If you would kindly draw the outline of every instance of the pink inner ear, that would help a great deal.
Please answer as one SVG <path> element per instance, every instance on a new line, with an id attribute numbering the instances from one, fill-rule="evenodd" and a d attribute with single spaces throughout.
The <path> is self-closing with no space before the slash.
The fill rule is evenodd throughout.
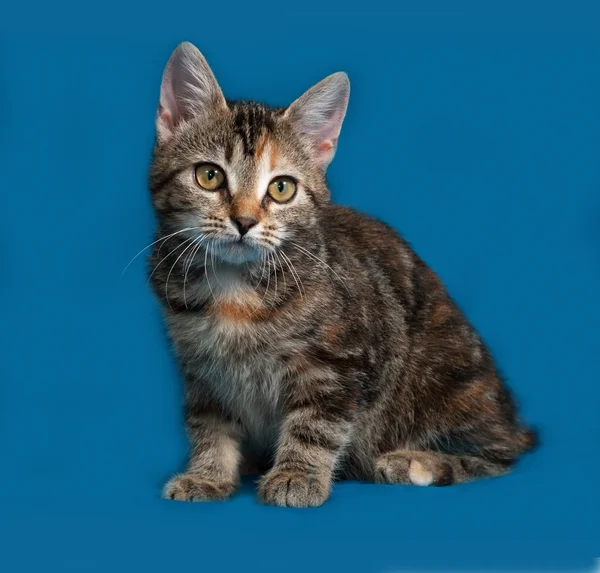
<path id="1" fill-rule="evenodd" d="M 163 110 L 160 115 L 161 120 L 166 123 L 166 124 L 172 128 L 174 128 L 174 123 L 172 115 L 169 111 Z"/>
<path id="2" fill-rule="evenodd" d="M 319 152 L 324 154 L 329 152 L 333 149 L 334 145 L 334 142 L 330 140 L 327 140 L 319 144 L 317 148 Z"/>
<path id="3" fill-rule="evenodd" d="M 337 137 L 332 139 L 327 139 L 323 140 L 316 146 L 317 160 L 321 165 L 326 166 L 331 160 L 335 152 L 337 141 Z"/>

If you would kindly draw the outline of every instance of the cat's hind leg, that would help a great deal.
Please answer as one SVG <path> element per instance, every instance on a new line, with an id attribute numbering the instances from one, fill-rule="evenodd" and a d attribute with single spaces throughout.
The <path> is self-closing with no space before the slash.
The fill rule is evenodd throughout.
<path id="1" fill-rule="evenodd" d="M 419 486 L 443 486 L 456 484 L 479 478 L 503 475 L 509 472 L 512 466 L 512 462 L 497 462 L 474 456 L 452 455 L 434 451 L 397 450 L 379 456 L 375 461 L 374 478 L 377 483 L 421 485 Z"/>

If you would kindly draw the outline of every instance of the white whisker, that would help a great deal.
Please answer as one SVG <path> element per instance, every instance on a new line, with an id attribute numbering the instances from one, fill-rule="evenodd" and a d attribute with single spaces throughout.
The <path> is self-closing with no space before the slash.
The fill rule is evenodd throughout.
<path id="1" fill-rule="evenodd" d="M 196 241 L 196 237 L 179 255 L 173 264 L 169 271 L 165 284 L 165 297 L 168 304 L 170 308 L 172 308 L 170 302 L 168 295 L 168 286 L 169 280 L 173 270 L 177 264 L 177 263 L 188 250 L 193 247 Z M 184 300 L 185 303 L 185 297 Z M 187 304 L 186 307 L 187 309 Z"/>
<path id="2" fill-rule="evenodd" d="M 287 294 L 287 282 L 285 274 L 285 271 L 282 264 L 281 263 L 281 259 L 277 250 L 274 251 L 274 256 L 278 258 L 277 259 L 280 265 L 282 273 L 282 277 L 284 281 L 284 293 Z"/>
<path id="3" fill-rule="evenodd" d="M 208 275 L 207 259 L 208 255 L 208 251 L 209 245 L 205 245 L 205 249 L 204 266 L 205 276 L 211 295 L 214 301 L 216 302 L 216 299 L 214 293 L 210 284 L 210 281 Z"/>
<path id="4" fill-rule="evenodd" d="M 305 248 L 290 240 L 290 243 L 302 252 L 303 252 L 314 260 L 318 263 L 322 265 L 327 269 L 330 270 L 346 289 L 349 294 L 351 293 L 344 279 L 342 279 L 336 271 L 330 266 L 318 257 Z"/>
<path id="5" fill-rule="evenodd" d="M 268 256 L 264 258 L 266 259 L 265 260 L 268 265 L 267 276 L 267 285 L 264 293 L 262 298 L 261 299 L 259 306 L 257 309 L 261 307 L 266 297 L 269 289 L 270 283 L 270 259 Z M 261 278 L 262 280 L 262 275 Z"/>
<path id="6" fill-rule="evenodd" d="M 213 240 L 210 245 L 211 255 L 211 268 L 214 276 L 219 284 L 220 286 L 221 284 L 219 278 L 215 270 L 214 263 L 214 246 L 216 239 L 213 239 Z"/>
<path id="7" fill-rule="evenodd" d="M 271 259 L 272 257 L 274 269 L 275 289 L 275 296 L 274 300 L 277 301 L 278 280 L 277 277 L 277 266 L 275 260 L 275 259 L 272 253 L 269 254 L 269 255 Z"/>
<path id="8" fill-rule="evenodd" d="M 151 243 L 145 247 L 134 256 L 123 270 L 120 276 L 122 276 L 133 262 L 145 251 L 157 243 L 161 241 L 165 241 L 170 238 L 180 233 L 187 231 L 196 229 L 196 227 L 188 227 L 175 232 L 168 235 L 160 238 Z"/>
<path id="9" fill-rule="evenodd" d="M 261 250 L 261 273 L 257 283 L 253 289 L 257 289 L 261 282 L 264 275 L 265 262 L 266 256 L 265 257 L 266 252 L 262 249 Z"/>
<path id="10" fill-rule="evenodd" d="M 201 247 L 201 244 L 206 238 L 205 234 L 191 244 L 195 246 L 188 257 L 187 263 L 184 263 L 184 271 L 183 290 L 184 304 L 187 310 L 186 286 L 188 273 L 198 252 Z"/>
<path id="11" fill-rule="evenodd" d="M 302 300 L 303 296 L 303 291 L 305 292 L 303 284 L 290 258 L 286 254 L 286 253 L 280 250 L 282 257 L 288 266 L 296 283 L 299 292 Z M 302 289 L 301 286 L 299 286 L 302 285 Z"/>
<path id="12" fill-rule="evenodd" d="M 154 273 L 162 263 L 180 248 L 191 241 L 192 241 L 196 238 L 194 237 L 190 237 L 181 243 L 177 246 L 164 257 L 154 268 L 150 274 L 147 280 L 147 285 L 150 280 L 154 274 Z"/>

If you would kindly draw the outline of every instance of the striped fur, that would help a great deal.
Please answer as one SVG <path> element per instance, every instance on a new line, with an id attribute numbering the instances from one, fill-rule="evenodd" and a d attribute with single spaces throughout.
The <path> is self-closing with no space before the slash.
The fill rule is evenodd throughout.
<path id="1" fill-rule="evenodd" d="M 223 499 L 234 493 L 243 465 L 251 465 L 265 472 L 258 484 L 259 498 L 266 503 L 285 506 L 318 506 L 328 498 L 334 477 L 400 484 L 445 485 L 507 473 L 519 456 L 533 447 L 536 435 L 519 421 L 511 395 L 498 373 L 487 348 L 449 296 L 438 278 L 391 227 L 352 210 L 331 204 L 324 170 L 334 154 L 348 93 L 346 76 L 332 75 L 287 109 L 274 109 L 252 102 L 225 102 L 208 67 L 200 69 L 203 93 L 212 94 L 207 109 L 188 117 L 177 104 L 176 87 L 163 87 L 157 122 L 158 134 L 150 176 L 152 199 L 158 218 L 157 238 L 149 263 L 153 288 L 161 304 L 185 383 L 186 417 L 191 446 L 188 470 L 166 484 L 165 497 L 189 501 Z M 200 189 L 194 178 L 194 165 L 207 161 L 224 170 L 228 181 L 223 189 L 214 193 Z M 297 195 L 287 204 L 278 204 L 265 194 L 270 180 L 283 174 L 297 181 Z M 172 74 L 176 66 L 200 61 L 193 47 L 184 44 L 169 65 Z M 242 239 L 230 220 L 237 216 L 253 217 L 258 223 Z"/>

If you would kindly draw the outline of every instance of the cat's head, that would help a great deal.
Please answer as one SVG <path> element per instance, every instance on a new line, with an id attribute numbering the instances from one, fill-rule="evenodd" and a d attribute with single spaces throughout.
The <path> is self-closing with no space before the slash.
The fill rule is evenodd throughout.
<path id="1" fill-rule="evenodd" d="M 173 53 L 164 71 L 156 120 L 156 142 L 151 173 L 151 187 L 154 205 L 164 229 L 172 233 L 186 229 L 181 235 L 203 237 L 201 245 L 225 262 L 236 264 L 261 259 L 263 254 L 281 247 L 285 241 L 300 241 L 316 223 L 319 207 L 329 201 L 329 192 L 325 180 L 325 170 L 334 156 L 349 97 L 349 80 L 344 72 L 330 75 L 305 93 L 287 108 L 276 109 L 252 102 L 227 102 L 205 59 L 194 45 L 182 42 Z"/>

